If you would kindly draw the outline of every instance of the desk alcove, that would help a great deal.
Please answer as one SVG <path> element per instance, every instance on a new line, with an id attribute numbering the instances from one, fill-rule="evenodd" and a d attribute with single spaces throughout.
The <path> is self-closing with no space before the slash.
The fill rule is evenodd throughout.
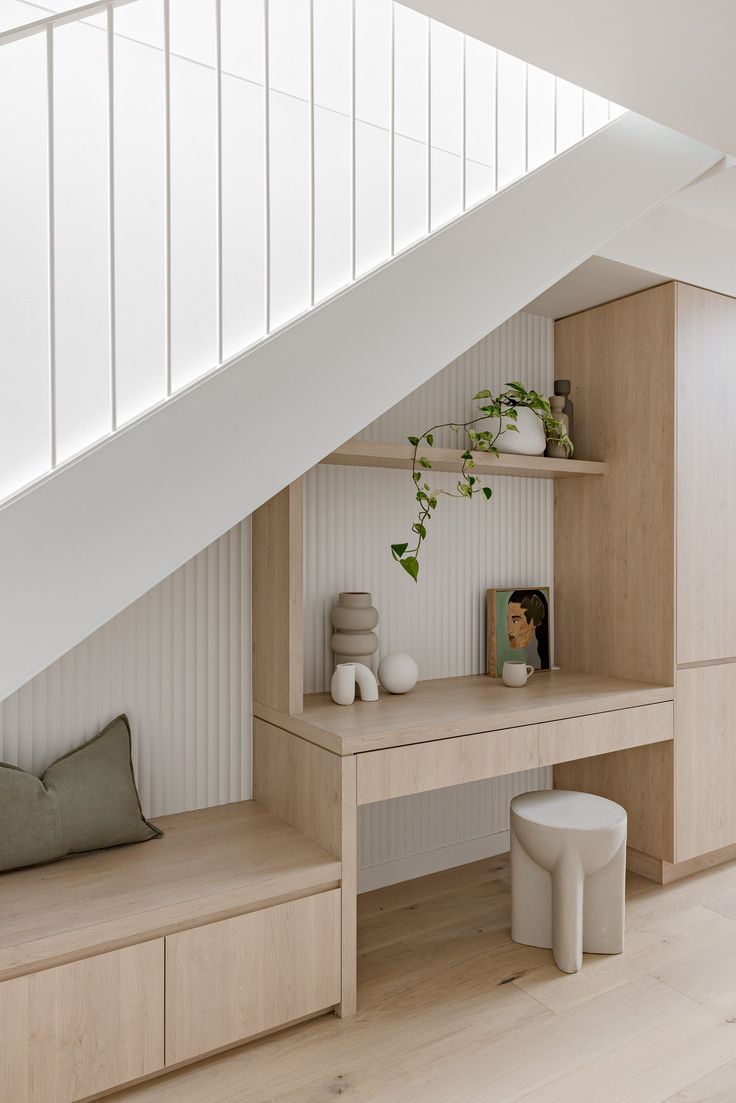
<path id="1" fill-rule="evenodd" d="M 254 657 L 254 791 L 257 800 L 342 861 L 342 1014 L 355 1009 L 356 822 L 358 805 L 551 764 L 554 786 L 598 793 L 622 803 L 629 815 L 629 866 L 661 883 L 736 856 L 736 619 L 736 579 L 727 550 L 735 545 L 736 486 L 718 472 L 735 470 L 736 445 L 730 421 L 736 402 L 736 300 L 682 284 L 667 283 L 555 323 L 555 372 L 571 379 L 575 414 L 575 460 L 551 460 L 544 457 L 482 457 L 483 473 L 554 479 L 555 661 L 561 669 L 536 675 L 524 690 L 509 690 L 485 676 L 422 682 L 408 696 L 340 709 L 324 695 L 303 695 L 302 486 L 293 483 L 259 510 L 253 524 Z M 407 469 L 411 462 L 406 445 L 350 441 L 326 458 L 326 463 Z M 437 470 L 456 470 L 460 453 L 436 449 Z"/>
<path id="2" fill-rule="evenodd" d="M 348 709 L 334 704 L 327 694 L 303 694 L 303 486 L 296 482 L 263 506 L 253 518 L 254 657 L 254 798 L 342 861 L 342 1015 L 356 1008 L 356 907 L 358 806 L 545 766 L 575 763 L 597 757 L 618 760 L 623 752 L 643 753 L 665 773 L 671 768 L 674 715 L 672 680 L 656 679 L 645 666 L 639 678 L 619 669 L 592 671 L 566 663 L 559 669 L 538 673 L 521 692 L 484 675 L 424 681 L 405 697 L 382 694 L 377 704 L 358 701 Z M 487 456 L 479 460 L 485 474 L 552 479 L 574 499 L 583 484 L 600 496 L 611 479 L 611 466 L 603 455 L 592 460 L 554 460 L 544 457 Z M 630 843 L 635 850 L 662 858 L 669 854 L 666 807 L 643 796 L 637 808 L 630 803 Z M 406 469 L 411 460 L 407 446 L 351 441 L 326 458 L 326 463 Z M 434 449 L 433 464 L 439 470 L 458 470 L 461 460 L 458 451 Z M 624 790 L 631 778 L 624 768 L 617 786 Z"/>

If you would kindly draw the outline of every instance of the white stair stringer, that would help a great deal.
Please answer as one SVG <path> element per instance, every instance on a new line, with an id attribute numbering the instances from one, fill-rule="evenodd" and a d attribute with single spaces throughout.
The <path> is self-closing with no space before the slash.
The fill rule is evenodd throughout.
<path id="1" fill-rule="evenodd" d="M 12 692 L 467 349 L 593 253 L 628 224 L 717 162 L 720 153 L 638 116 L 626 115 L 472 210 L 363 279 L 34 486 L 0 510 L 0 700 Z"/>

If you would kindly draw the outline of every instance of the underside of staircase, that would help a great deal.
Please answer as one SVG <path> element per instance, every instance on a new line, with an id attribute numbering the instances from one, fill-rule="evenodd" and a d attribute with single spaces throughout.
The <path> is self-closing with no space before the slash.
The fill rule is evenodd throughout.
<path id="1" fill-rule="evenodd" d="M 716 162 L 721 154 L 662 126 L 629 113 L 483 203 L 155 409 L 13 499 L 0 512 L 0 699 L 5 697 L 438 371 L 600 248 L 609 239 Z"/>

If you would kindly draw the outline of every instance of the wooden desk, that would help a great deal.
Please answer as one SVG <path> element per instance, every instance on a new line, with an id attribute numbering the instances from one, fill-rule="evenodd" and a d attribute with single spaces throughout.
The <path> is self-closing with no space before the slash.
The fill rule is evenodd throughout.
<path id="1" fill-rule="evenodd" d="M 666 747 L 671 758 L 674 688 L 585 673 L 554 671 L 536 673 L 523 689 L 509 689 L 499 680 L 478 676 L 422 682 L 410 694 L 399 696 L 382 694 L 378 702 L 358 702 L 348 707 L 336 706 L 326 694 L 306 696 L 301 711 L 289 715 L 256 703 L 254 725 L 254 798 L 342 860 L 343 968 L 343 1014 L 355 1008 L 355 905 L 357 874 L 357 809 L 359 805 L 535 768 L 639 748 Z M 639 817 L 647 817 L 647 802 L 632 810 L 632 837 L 636 846 Z"/>

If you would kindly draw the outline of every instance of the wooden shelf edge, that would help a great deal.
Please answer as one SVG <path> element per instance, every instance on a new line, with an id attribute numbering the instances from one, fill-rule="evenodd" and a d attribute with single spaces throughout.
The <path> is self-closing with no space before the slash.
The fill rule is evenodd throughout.
<path id="1" fill-rule="evenodd" d="M 500 475 L 554 479 L 585 476 L 599 476 L 607 474 L 608 467 L 605 462 L 572 459 L 555 459 L 550 457 L 503 454 L 496 456 L 475 452 L 475 473 L 483 475 Z M 410 444 L 377 443 L 353 440 L 341 446 L 321 461 L 326 464 L 347 466 L 374 467 L 411 470 L 413 450 Z M 459 472 L 462 462 L 460 449 L 432 447 L 423 452 L 431 461 L 433 470 L 440 471 Z"/>

